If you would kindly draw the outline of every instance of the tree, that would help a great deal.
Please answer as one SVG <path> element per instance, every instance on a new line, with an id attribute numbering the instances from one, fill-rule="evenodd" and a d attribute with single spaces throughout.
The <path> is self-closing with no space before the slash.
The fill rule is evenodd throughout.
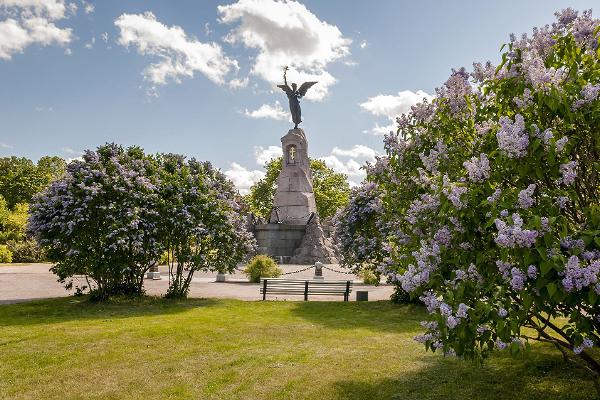
<path id="1" fill-rule="evenodd" d="M 340 173 L 337 173 L 327 166 L 323 160 L 310 160 L 314 194 L 318 213 L 321 218 L 333 217 L 338 209 L 346 205 L 349 197 L 350 189 L 346 176 Z M 266 165 L 266 174 L 264 178 L 260 180 L 251 187 L 247 199 L 251 211 L 256 215 L 261 217 L 268 218 L 273 206 L 273 200 L 276 190 L 276 182 L 282 167 L 282 157 L 272 159 Z"/>
<path id="2" fill-rule="evenodd" d="M 557 14 L 557 23 L 534 30 L 533 36 L 511 37 L 499 66 L 474 64 L 474 71 L 454 70 L 432 103 L 423 102 L 398 119 L 398 132 L 384 137 L 387 156 L 369 168 L 367 179 L 379 186 L 383 207 L 381 224 L 395 224 L 386 244 L 391 258 L 379 267 L 398 285 L 427 304 L 431 319 L 423 324 L 427 332 L 416 338 L 430 350 L 480 360 L 497 350 L 508 349 L 513 355 L 525 350 L 535 340 L 553 344 L 567 358 L 589 370 L 600 394 L 600 363 L 597 352 L 589 349 L 600 344 L 600 132 L 600 100 L 599 21 L 591 18 L 591 12 L 579 14 L 570 8 Z"/>
<path id="3" fill-rule="evenodd" d="M 48 259 L 56 264 L 52 269 L 62 283 L 77 275 L 83 275 L 92 280 L 91 289 L 94 297 L 101 299 L 117 294 L 142 294 L 144 273 L 156 263 L 163 251 L 163 247 L 159 240 L 159 196 L 156 189 L 156 161 L 137 147 L 124 148 L 114 144 L 106 144 L 93 151 L 86 151 L 82 161 L 73 161 L 68 165 L 66 174 L 63 178 L 53 182 L 48 188 L 34 199 L 29 222 L 29 230 L 47 251 Z M 68 282 L 66 287 L 71 287 L 73 282 Z"/>
<path id="4" fill-rule="evenodd" d="M 250 233 L 244 227 L 244 222 L 236 203 L 234 186 L 221 172 L 213 168 L 210 163 L 201 163 L 193 159 L 186 162 L 183 156 L 170 154 L 161 157 L 158 190 L 160 194 L 160 235 L 169 256 L 169 288 L 166 297 L 186 297 L 195 271 L 210 271 L 232 272 L 236 266 L 253 247 L 253 240 Z"/>
<path id="5" fill-rule="evenodd" d="M 30 203 L 34 195 L 40 192 L 54 180 L 58 179 L 64 174 L 65 166 L 64 160 L 59 157 L 43 157 L 39 160 L 37 165 L 27 158 L 9 157 L 0 158 L 0 193 L 6 200 L 10 209 L 18 203 Z"/>

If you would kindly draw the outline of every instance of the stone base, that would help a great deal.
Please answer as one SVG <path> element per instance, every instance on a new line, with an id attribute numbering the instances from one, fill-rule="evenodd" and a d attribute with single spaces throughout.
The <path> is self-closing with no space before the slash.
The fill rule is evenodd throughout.
<path id="1" fill-rule="evenodd" d="M 313 276 L 313 280 L 324 280 L 324 277 L 322 276 Z"/>
<path id="2" fill-rule="evenodd" d="M 227 275 L 223 273 L 218 273 L 216 277 L 216 282 L 226 282 L 227 280 Z"/>
<path id="3" fill-rule="evenodd" d="M 148 279 L 157 280 L 162 280 L 160 272 L 156 271 L 148 271 L 146 277 Z"/>
<path id="4" fill-rule="evenodd" d="M 306 225 L 274 224 L 256 224 L 254 227 L 254 233 L 257 243 L 258 253 L 272 256 L 279 263 L 288 263 L 296 250 L 299 246 L 305 234 L 306 229 Z"/>

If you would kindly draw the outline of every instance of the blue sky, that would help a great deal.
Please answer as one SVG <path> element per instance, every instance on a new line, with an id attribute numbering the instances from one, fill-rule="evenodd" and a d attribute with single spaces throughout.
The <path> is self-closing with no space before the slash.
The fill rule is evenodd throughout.
<path id="1" fill-rule="evenodd" d="M 315 79 L 320 81 L 301 104 L 312 157 L 322 157 L 335 169 L 347 173 L 354 182 L 361 181 L 360 165 L 382 149 L 380 134 L 389 128 L 391 118 L 442 84 L 448 78 L 451 68 L 470 67 L 473 61 L 498 60 L 499 49 L 511 33 L 531 32 L 531 27 L 553 22 L 553 12 L 570 6 L 580 10 L 592 8 L 593 1 L 314 1 L 278 3 L 273 0 L 208 1 L 46 0 L 0 0 L 0 156 L 15 155 L 37 159 L 45 154 L 72 158 L 105 142 L 140 145 L 149 152 L 176 152 L 212 162 L 230 175 L 242 190 L 262 175 L 261 163 L 276 153 L 280 138 L 291 126 L 287 114 L 287 98 L 276 87 L 282 64 L 291 64 L 291 80 Z"/>

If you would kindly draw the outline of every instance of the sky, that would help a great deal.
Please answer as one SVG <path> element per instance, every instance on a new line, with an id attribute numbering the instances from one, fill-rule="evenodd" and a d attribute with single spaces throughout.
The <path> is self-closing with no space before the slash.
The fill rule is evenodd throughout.
<path id="1" fill-rule="evenodd" d="M 346 174 L 353 185 L 365 177 L 361 166 L 383 152 L 382 135 L 394 128 L 394 118 L 425 98 L 431 98 L 449 76 L 452 68 L 471 67 L 473 62 L 498 61 L 502 44 L 508 41 L 509 33 L 530 33 L 533 27 L 553 23 L 553 12 L 569 7 L 581 10 L 592 8 L 594 1 L 561 1 L 551 0 L 457 1 L 343 0 L 311 1 L 241 0 L 237 1 L 183 0 L 0 0 L 0 156 L 23 156 L 36 160 L 45 155 L 57 155 L 70 160 L 106 142 L 140 146 L 148 152 L 171 152 L 210 161 L 225 172 L 243 192 L 264 175 L 264 163 L 280 153 L 280 139 L 292 127 L 286 95 L 276 85 L 282 83 L 282 66 L 289 65 L 288 82 L 318 81 L 301 101 L 303 128 L 309 140 L 309 157 L 322 159 L 335 170 Z"/>

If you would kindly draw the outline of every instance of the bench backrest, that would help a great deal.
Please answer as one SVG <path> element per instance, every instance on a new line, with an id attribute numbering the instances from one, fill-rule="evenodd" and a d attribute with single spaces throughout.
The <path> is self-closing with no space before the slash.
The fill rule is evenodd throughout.
<path id="1" fill-rule="evenodd" d="M 265 301 L 267 293 L 274 294 L 289 294 L 304 295 L 304 299 L 308 301 L 308 294 L 319 295 L 343 295 L 346 302 L 352 289 L 352 281 L 348 280 L 343 281 L 307 280 L 288 279 L 276 278 L 263 278 L 261 281 L 260 293 L 262 294 Z"/>

